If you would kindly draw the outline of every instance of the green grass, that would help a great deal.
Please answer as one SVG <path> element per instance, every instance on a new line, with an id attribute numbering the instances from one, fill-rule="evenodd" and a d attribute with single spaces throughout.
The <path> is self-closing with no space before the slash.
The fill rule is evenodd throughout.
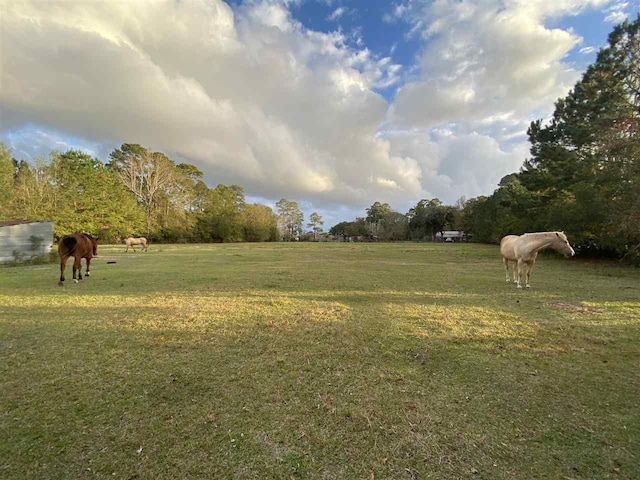
<path id="1" fill-rule="evenodd" d="M 520 291 L 505 283 L 502 263 L 493 245 L 401 244 L 273 244 L 150 246 L 148 253 L 124 254 L 122 247 L 101 247 L 90 277 L 76 285 L 70 282 L 63 288 L 57 286 L 58 268 L 54 265 L 0 269 L 0 477 L 4 479 L 55 478 L 175 479 L 180 478 L 284 479 L 640 478 L 640 270 L 607 263 L 591 263 L 548 256 L 540 257 L 532 275 L 533 290 Z"/>

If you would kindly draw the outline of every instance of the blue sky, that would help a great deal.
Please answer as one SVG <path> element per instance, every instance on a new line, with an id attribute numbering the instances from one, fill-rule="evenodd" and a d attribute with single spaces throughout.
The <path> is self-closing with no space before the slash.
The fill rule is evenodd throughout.
<path id="1" fill-rule="evenodd" d="M 391 13 L 390 2 L 382 0 L 371 0 L 369 1 L 350 1 L 334 2 L 330 5 L 321 1 L 310 1 L 302 2 L 292 9 L 293 16 L 308 28 L 325 32 L 340 30 L 346 33 L 351 44 L 355 46 L 364 46 L 380 57 L 390 56 L 394 62 L 410 68 L 414 63 L 415 57 L 421 47 L 421 41 L 416 35 L 408 36 L 410 27 L 401 20 L 385 21 L 385 14 Z"/>
<path id="2" fill-rule="evenodd" d="M 438 197 L 451 204 L 458 198 L 491 193 L 502 176 L 518 170 L 528 153 L 525 131 L 531 120 L 551 115 L 554 100 L 565 95 L 604 44 L 615 22 L 638 15 L 640 1 L 598 0 L 470 0 L 406 1 L 358 0 L 193 0 L 181 2 L 43 2 L 17 0 L 7 4 L 0 19 L 0 82 L 0 139 L 13 148 L 15 157 L 33 160 L 53 149 L 80 148 L 106 161 L 109 151 L 125 142 L 139 143 L 200 167 L 210 185 L 235 183 L 243 186 L 249 198 L 272 204 L 282 196 L 300 202 L 307 215 L 318 210 L 329 225 L 358 216 L 374 201 L 386 201 L 403 213 L 422 198 Z"/>
<path id="3" fill-rule="evenodd" d="M 372 51 L 378 57 L 390 56 L 393 62 L 402 65 L 406 72 L 410 71 L 416 62 L 416 57 L 424 45 L 419 32 L 411 33 L 412 25 L 401 18 L 392 18 L 393 7 L 411 2 L 392 2 L 385 0 L 303 0 L 292 4 L 291 11 L 293 17 L 307 28 L 328 33 L 338 30 L 344 32 L 352 46 L 363 46 Z M 566 57 L 566 62 L 581 70 L 594 61 L 599 48 L 605 45 L 613 23 L 604 20 L 611 12 L 606 10 L 614 5 L 627 5 L 623 10 L 632 18 L 640 12 L 640 1 L 633 1 L 613 2 L 608 7 L 587 9 L 579 14 L 562 16 L 545 21 L 545 27 L 574 30 L 582 39 L 582 43 L 569 51 Z M 379 91 L 391 102 L 400 83 Z M 594 47 L 589 53 L 581 53 L 582 48 Z M 242 0 L 229 2 L 235 6 L 243 4 Z"/>

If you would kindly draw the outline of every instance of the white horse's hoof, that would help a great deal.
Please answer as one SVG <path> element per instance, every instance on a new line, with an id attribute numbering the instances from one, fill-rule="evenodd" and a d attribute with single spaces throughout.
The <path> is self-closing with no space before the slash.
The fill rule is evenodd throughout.
<path id="1" fill-rule="evenodd" d="M 522 286 L 521 285 L 517 285 L 518 290 L 519 289 L 522 289 Z"/>
<path id="2" fill-rule="evenodd" d="M 531 288 L 531 285 L 528 284 L 524 287 L 527 288 Z"/>
<path id="3" fill-rule="evenodd" d="M 87 271 L 85 274 L 85 278 L 86 277 L 90 276 L 90 272 Z"/>
<path id="4" fill-rule="evenodd" d="M 73 279 L 74 284 L 75 283 L 78 283 L 78 280 L 77 279 Z"/>

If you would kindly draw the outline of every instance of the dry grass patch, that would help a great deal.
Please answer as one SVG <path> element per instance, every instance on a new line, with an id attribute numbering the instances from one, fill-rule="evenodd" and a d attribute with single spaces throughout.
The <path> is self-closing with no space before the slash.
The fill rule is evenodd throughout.
<path id="1" fill-rule="evenodd" d="M 571 313 L 580 314 L 591 315 L 595 315 L 603 313 L 603 309 L 595 305 L 583 304 L 575 304 L 561 301 L 557 301 L 550 304 L 552 306 L 563 310 Z"/>
<path id="2" fill-rule="evenodd" d="M 538 330 L 536 322 L 526 321 L 514 314 L 500 311 L 491 308 L 470 306 L 458 306 L 454 308 L 440 305 L 400 304 L 391 303 L 386 305 L 386 312 L 393 318 L 410 325 L 412 334 L 422 336 L 447 340 L 482 340 L 491 339 L 497 341 L 504 339 L 512 339 L 533 338 Z"/>

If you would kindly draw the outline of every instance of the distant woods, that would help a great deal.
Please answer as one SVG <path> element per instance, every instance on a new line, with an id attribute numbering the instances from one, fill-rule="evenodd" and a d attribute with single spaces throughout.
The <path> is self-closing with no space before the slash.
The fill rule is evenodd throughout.
<path id="1" fill-rule="evenodd" d="M 194 166 L 184 163 L 177 164 L 162 153 L 154 152 L 135 144 L 125 144 L 112 152 L 107 164 L 83 152 L 72 150 L 62 153 L 52 151 L 47 159 L 41 159 L 32 164 L 11 158 L 11 152 L 0 143 L 0 218 L 50 219 L 55 221 L 55 236 L 71 232 L 85 232 L 100 236 L 104 241 L 114 241 L 131 235 L 146 236 L 156 241 L 177 242 L 268 241 L 279 239 L 276 214 L 268 206 L 246 203 L 242 187 L 234 185 L 210 188 L 202 181 L 203 173 Z"/>
<path id="2" fill-rule="evenodd" d="M 404 240 L 433 241 L 438 233 L 448 230 L 464 230 L 464 213 L 460 205 L 465 203 L 463 198 L 454 206 L 446 206 L 438 199 L 425 200 L 420 201 L 405 214 L 393 210 L 389 204 L 376 202 L 366 209 L 366 217 L 360 217 L 350 222 L 341 222 L 330 229 L 330 234 L 382 241 L 400 241 Z"/>

